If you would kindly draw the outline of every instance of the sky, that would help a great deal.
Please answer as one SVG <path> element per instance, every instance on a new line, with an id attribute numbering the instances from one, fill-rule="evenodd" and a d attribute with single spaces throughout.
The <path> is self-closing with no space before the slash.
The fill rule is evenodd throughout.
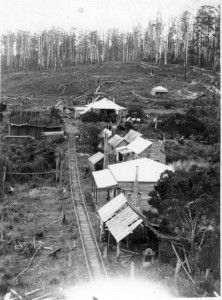
<path id="1" fill-rule="evenodd" d="M 163 18 L 167 18 L 172 15 L 176 15 L 185 10 L 193 12 L 200 6 L 204 4 L 218 4 L 221 0 L 0 0 L 0 28 L 1 34 L 8 31 L 25 30 L 33 32 L 38 32 L 52 27 L 61 28 L 65 30 L 70 30 L 71 28 L 91 30 L 97 30 L 104 31 L 113 27 L 118 28 L 122 31 L 126 31 L 131 30 L 133 26 L 140 24 L 145 27 L 150 19 L 154 19 L 158 11 L 162 14 Z"/>

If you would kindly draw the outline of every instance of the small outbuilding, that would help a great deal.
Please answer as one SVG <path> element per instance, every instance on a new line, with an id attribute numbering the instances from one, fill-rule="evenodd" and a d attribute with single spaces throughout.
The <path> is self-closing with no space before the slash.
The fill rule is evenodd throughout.
<path id="1" fill-rule="evenodd" d="M 103 169 L 104 154 L 102 152 L 98 152 L 88 158 L 89 162 L 90 168 L 92 172 L 94 171 L 98 171 Z"/>
<path id="2" fill-rule="evenodd" d="M 130 206 L 125 196 L 121 192 L 120 194 L 108 202 L 108 203 L 98 210 L 98 213 L 101 219 L 105 224 L 112 235 L 115 239 L 117 243 L 119 242 L 131 233 L 132 233 L 135 228 L 142 223 L 142 219 L 138 215 Z"/>
<path id="3" fill-rule="evenodd" d="M 124 161 L 136 159 L 150 156 L 151 150 L 152 142 L 143 138 L 139 136 L 129 144 L 127 146 L 117 147 L 116 150 L 116 161 Z"/>
<path id="4" fill-rule="evenodd" d="M 83 113 L 86 108 L 86 106 L 77 106 L 79 107 L 74 107 L 74 117 L 77 118 L 75 119 L 80 118 L 82 111 Z"/>
<path id="5" fill-rule="evenodd" d="M 151 92 L 152 95 L 154 96 L 158 95 L 162 95 L 168 93 L 168 90 L 165 88 L 161 86 L 156 86 L 158 87 L 153 88 Z"/>

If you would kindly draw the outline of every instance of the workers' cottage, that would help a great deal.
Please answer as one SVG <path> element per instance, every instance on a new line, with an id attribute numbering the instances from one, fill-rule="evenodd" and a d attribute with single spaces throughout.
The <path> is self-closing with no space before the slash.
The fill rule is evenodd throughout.
<path id="1" fill-rule="evenodd" d="M 150 156 L 151 150 L 152 142 L 143 138 L 139 136 L 129 144 L 126 146 L 117 147 L 116 150 L 116 161 L 124 161 L 141 158 Z"/>
<path id="2" fill-rule="evenodd" d="M 145 210 L 149 210 L 149 206 L 147 202 L 149 198 L 149 194 L 153 189 L 155 185 L 160 178 L 161 174 L 167 170 L 174 171 L 171 167 L 147 158 L 143 158 L 124 162 L 110 165 L 107 166 L 107 169 L 98 171 L 92 173 L 93 177 L 93 195 L 98 206 L 99 207 L 103 206 L 106 202 L 108 200 L 121 192 L 128 197 L 129 197 L 135 192 L 140 194 L 140 198 L 135 205 L 140 208 Z"/>

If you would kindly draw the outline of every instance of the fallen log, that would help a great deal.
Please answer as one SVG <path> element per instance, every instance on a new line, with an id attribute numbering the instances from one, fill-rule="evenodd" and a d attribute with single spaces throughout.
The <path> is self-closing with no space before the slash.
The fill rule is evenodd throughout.
<path id="1" fill-rule="evenodd" d="M 39 297 L 32 299 L 33 300 L 37 300 L 44 299 L 44 298 L 52 295 L 59 292 L 56 291 L 54 292 L 52 292 Z"/>
<path id="2" fill-rule="evenodd" d="M 33 260 L 35 256 L 40 249 L 43 245 L 41 243 L 38 248 L 36 250 L 29 263 L 27 267 L 20 273 L 14 278 L 11 280 L 13 281 L 19 277 L 21 275 L 28 269 L 31 264 L 31 263 Z"/>
<path id="3" fill-rule="evenodd" d="M 98 93 L 101 86 L 101 83 L 97 88 L 95 92 L 96 95 Z"/>
<path id="4" fill-rule="evenodd" d="M 108 93 L 102 92 L 96 92 L 95 95 L 106 95 Z"/>
<path id="5" fill-rule="evenodd" d="M 66 85 L 65 85 L 63 90 L 61 94 L 59 95 L 62 96 L 63 96 L 66 89 Z"/>
<path id="6" fill-rule="evenodd" d="M 43 290 L 43 288 L 39 289 L 37 289 L 30 292 L 25 293 L 25 296 L 29 296 L 34 294 L 38 292 Z"/>
<path id="7" fill-rule="evenodd" d="M 134 89 L 131 93 L 137 97 L 143 100 L 147 100 L 148 99 L 144 97 L 136 93 L 135 93 Z"/>
<path id="8" fill-rule="evenodd" d="M 57 248 L 57 249 L 52 251 L 52 252 L 49 253 L 49 257 L 50 256 L 56 257 L 56 256 L 58 253 L 59 252 L 63 249 L 60 247 L 61 248 Z"/>
<path id="9" fill-rule="evenodd" d="M 10 288 L 10 292 L 14 295 L 18 297 L 18 298 L 22 300 L 24 298 L 18 294 L 15 290 L 11 289 Z"/>
<path id="10" fill-rule="evenodd" d="M 92 92 L 85 94 L 74 98 L 76 99 L 74 100 L 78 99 L 88 96 L 94 93 Z"/>
<path id="11" fill-rule="evenodd" d="M 141 66 L 147 67 L 154 68 L 161 70 L 163 70 L 159 68 L 159 67 L 147 64 L 141 62 L 140 65 Z"/>
<path id="12" fill-rule="evenodd" d="M 106 81 L 102 83 L 101 84 L 101 85 L 115 83 L 119 81 Z"/>
<path id="13" fill-rule="evenodd" d="M 220 90 L 213 86 L 205 85 L 203 85 L 206 89 L 219 95 L 221 95 L 221 94 Z"/>

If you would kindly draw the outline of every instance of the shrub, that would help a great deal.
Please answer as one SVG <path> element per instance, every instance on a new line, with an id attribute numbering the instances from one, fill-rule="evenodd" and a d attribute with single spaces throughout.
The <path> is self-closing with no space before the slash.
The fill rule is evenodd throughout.
<path id="1" fill-rule="evenodd" d="M 110 121 L 114 123 L 116 122 L 116 115 L 114 111 L 111 115 L 107 115 L 103 113 L 99 113 L 99 114 L 92 111 L 85 113 L 81 118 L 82 122 L 89 123 L 94 122 L 92 123 L 103 122 L 110 122 Z"/>
<path id="2" fill-rule="evenodd" d="M 65 138 L 64 136 L 58 136 L 60 137 L 55 137 L 52 142 L 54 143 L 52 144 L 60 144 L 64 143 L 66 139 Z"/>
<path id="3" fill-rule="evenodd" d="M 128 107 L 128 112 L 129 116 L 136 118 L 145 118 L 145 114 L 144 111 L 140 105 L 132 105 Z"/>
<path id="4" fill-rule="evenodd" d="M 2 279 L 0 282 L 0 294 L 6 294 L 7 293 L 10 286 L 9 282 L 5 279 Z"/>

